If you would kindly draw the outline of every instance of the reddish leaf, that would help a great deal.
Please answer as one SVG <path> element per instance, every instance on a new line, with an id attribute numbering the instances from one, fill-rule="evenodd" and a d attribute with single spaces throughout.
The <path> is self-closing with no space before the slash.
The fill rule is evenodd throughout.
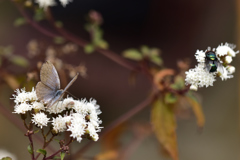
<path id="1" fill-rule="evenodd" d="M 172 158 L 173 160 L 177 160 L 179 159 L 178 156 L 177 139 L 176 134 L 176 123 L 174 114 L 173 110 L 172 105 L 164 103 L 162 99 L 157 99 L 153 104 L 151 114 L 151 120 L 153 127 L 153 129 L 155 133 L 157 138 L 161 144 L 168 153 Z"/>

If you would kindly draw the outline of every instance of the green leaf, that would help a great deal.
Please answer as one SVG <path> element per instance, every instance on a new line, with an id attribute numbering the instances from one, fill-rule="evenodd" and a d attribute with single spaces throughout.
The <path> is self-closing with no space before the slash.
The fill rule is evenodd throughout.
<path id="1" fill-rule="evenodd" d="M 94 45 L 90 44 L 87 44 L 84 48 L 84 52 L 88 54 L 92 53 L 95 49 Z"/>
<path id="2" fill-rule="evenodd" d="M 14 25 L 16 27 L 18 27 L 23 25 L 27 23 L 25 22 L 27 22 L 25 18 L 21 17 L 16 19 L 15 18 Z"/>
<path id="3" fill-rule="evenodd" d="M 47 151 L 43 149 L 38 149 L 36 152 L 43 154 L 45 157 L 47 153 Z"/>
<path id="4" fill-rule="evenodd" d="M 160 51 L 158 48 L 151 48 L 150 51 L 149 55 L 151 56 L 149 57 L 154 56 L 159 56 L 160 54 L 159 55 Z"/>
<path id="5" fill-rule="evenodd" d="M 33 18 L 34 20 L 39 22 L 40 21 L 44 19 L 45 19 L 45 14 L 43 9 L 41 8 L 37 8 L 39 9 L 35 9 L 35 13 Z"/>
<path id="6" fill-rule="evenodd" d="M 162 59 L 160 58 L 162 57 L 156 56 L 152 56 L 150 57 L 149 57 L 151 62 L 152 62 L 157 65 L 161 66 L 163 63 Z"/>
<path id="7" fill-rule="evenodd" d="M 0 55 L 7 57 L 11 56 L 13 52 L 13 46 L 9 45 L 9 46 L 4 47 L 6 46 L 0 46 Z"/>
<path id="8" fill-rule="evenodd" d="M 123 57 L 133 60 L 134 60 L 138 61 L 143 59 L 143 57 L 141 53 L 136 49 L 127 49 L 129 50 L 125 50 L 123 53 Z"/>
<path id="9" fill-rule="evenodd" d="M 55 44 L 63 44 L 65 41 L 66 40 L 62 37 L 58 37 L 60 36 L 56 37 L 53 39 L 53 40 Z"/>
<path id="10" fill-rule="evenodd" d="M 173 85 L 172 83 L 170 87 L 176 90 L 180 90 L 185 88 L 185 81 L 183 77 L 178 75 L 179 76 L 176 76 Z"/>
<path id="11" fill-rule="evenodd" d="M 164 99 L 165 103 L 169 104 L 173 104 L 177 102 L 177 97 L 172 93 L 166 93 L 164 97 Z"/>
<path id="12" fill-rule="evenodd" d="M 65 153 L 63 152 L 62 151 L 60 155 L 61 159 L 62 160 L 63 160 L 65 156 Z"/>
<path id="13" fill-rule="evenodd" d="M 176 122 L 175 117 L 172 106 L 173 105 L 165 104 L 161 98 L 158 99 L 157 98 L 153 104 L 151 112 L 151 121 L 153 126 L 153 130 L 157 138 L 160 143 L 171 157 L 172 157 L 173 160 L 177 160 L 179 159 L 178 156 L 177 139 L 176 134 Z"/>
<path id="14" fill-rule="evenodd" d="M 141 46 L 140 51 L 144 54 L 142 55 L 148 56 L 150 52 L 150 51 L 149 47 L 145 45 Z"/>
<path id="15" fill-rule="evenodd" d="M 105 40 L 100 40 L 96 45 L 101 48 L 103 49 L 107 49 L 109 45 L 108 44 Z"/>
<path id="16" fill-rule="evenodd" d="M 57 156 L 54 156 L 53 158 L 54 160 L 58 160 L 62 157 Z"/>
<path id="17" fill-rule="evenodd" d="M 15 56 L 11 56 L 9 59 L 13 64 L 23 67 L 27 67 L 29 64 L 27 60 L 28 59 L 23 58 L 25 57 L 19 56 L 13 55 Z"/>
<path id="18" fill-rule="evenodd" d="M 60 21 L 56 21 L 55 24 L 58 28 L 62 28 L 63 27 L 63 23 Z"/>
<path id="19" fill-rule="evenodd" d="M 8 157 L 4 157 L 0 160 L 12 160 L 12 158 Z"/>
<path id="20" fill-rule="evenodd" d="M 35 132 L 34 130 L 34 134 L 38 133 L 40 130 L 36 130 Z"/>
<path id="21" fill-rule="evenodd" d="M 32 154 L 33 154 L 33 150 L 31 145 L 29 144 L 27 148 L 29 153 Z"/>

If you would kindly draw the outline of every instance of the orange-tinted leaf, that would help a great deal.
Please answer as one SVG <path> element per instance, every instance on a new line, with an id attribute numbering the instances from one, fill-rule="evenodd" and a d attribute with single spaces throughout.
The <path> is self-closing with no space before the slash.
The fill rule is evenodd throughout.
<path id="1" fill-rule="evenodd" d="M 203 127 L 205 123 L 205 119 L 202 109 L 202 107 L 198 101 L 191 97 L 186 97 L 186 98 L 190 104 L 196 117 L 197 121 L 197 123 L 198 127 L 202 128 Z"/>
<path id="2" fill-rule="evenodd" d="M 177 138 L 176 135 L 176 122 L 175 117 L 172 106 L 173 105 L 165 104 L 162 99 L 157 99 L 153 104 L 151 114 L 151 120 L 153 127 L 153 129 L 155 133 L 157 138 L 163 147 L 167 150 L 168 154 L 172 157 L 173 160 L 178 160 Z"/>
<path id="3" fill-rule="evenodd" d="M 101 137 L 102 147 L 104 151 L 113 150 L 113 149 L 116 150 L 118 149 L 120 145 L 119 142 L 119 138 L 123 132 L 126 128 L 125 124 L 122 124 L 116 127 L 105 135 L 106 136 Z"/>
<path id="4" fill-rule="evenodd" d="M 108 150 L 108 151 L 98 154 L 95 158 L 95 160 L 113 160 L 117 159 L 119 155 L 118 156 L 118 151 L 114 150 Z"/>
<path id="5" fill-rule="evenodd" d="M 170 69 L 165 69 L 161 70 L 155 74 L 154 75 L 154 82 L 156 86 L 157 86 L 159 90 L 163 90 L 166 86 L 164 85 L 168 85 L 163 83 L 162 84 L 163 79 L 167 76 L 171 76 L 174 75 L 174 70 Z"/>
<path id="6" fill-rule="evenodd" d="M 19 83 L 13 75 L 6 73 L 3 75 L 3 78 L 8 85 L 14 90 L 18 88 L 19 88 Z"/>

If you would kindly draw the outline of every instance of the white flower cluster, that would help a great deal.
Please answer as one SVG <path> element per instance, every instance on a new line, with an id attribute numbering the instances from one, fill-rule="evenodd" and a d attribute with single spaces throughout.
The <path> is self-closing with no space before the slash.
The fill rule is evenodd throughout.
<path id="1" fill-rule="evenodd" d="M 57 5 L 56 4 L 55 0 L 35 0 L 35 2 L 39 4 L 40 7 L 45 8 L 53 6 Z M 62 6 L 66 7 L 67 4 L 73 0 L 59 0 L 62 5 Z"/>
<path id="2" fill-rule="evenodd" d="M 209 86 L 213 86 L 213 82 L 215 81 L 217 76 L 224 80 L 234 77 L 232 75 L 235 71 L 235 67 L 230 65 L 229 65 L 232 61 L 232 57 L 235 57 L 236 55 L 239 51 L 234 51 L 234 50 L 236 46 L 232 44 L 225 43 L 223 46 L 223 44 L 219 45 L 216 49 L 214 47 L 211 51 L 211 48 L 208 48 L 205 52 L 201 50 L 197 50 L 195 54 L 196 60 L 197 58 L 198 65 L 194 66 L 196 67 L 186 72 L 186 80 L 185 78 L 186 85 L 190 85 L 190 89 L 193 90 L 197 90 L 199 86 L 200 87 Z M 206 54 L 208 52 L 210 51 L 215 54 L 217 59 L 214 62 L 214 64 L 217 63 L 217 70 L 215 71 L 210 72 L 207 68 L 208 63 L 210 63 L 208 59 L 207 61 Z"/>
<path id="3" fill-rule="evenodd" d="M 25 114 L 29 111 L 33 114 L 31 118 L 32 123 L 41 128 L 45 126 L 52 125 L 51 127 L 53 128 L 52 132 L 56 134 L 60 132 L 68 131 L 72 132 L 70 136 L 74 138 L 79 142 L 81 142 L 82 138 L 85 137 L 89 138 L 95 141 L 99 139 L 97 132 L 100 132 L 102 127 L 98 126 L 102 123 L 98 116 L 101 112 L 98 105 L 96 104 L 96 100 L 91 99 L 89 102 L 85 99 L 79 100 L 75 100 L 70 97 L 64 99 L 58 102 L 52 106 L 48 108 L 45 107 L 44 104 L 37 99 L 36 92 L 33 87 L 32 92 L 27 92 L 23 89 L 19 90 L 18 88 L 16 91 L 16 95 L 13 95 L 13 97 L 15 104 L 13 113 L 21 114 Z M 65 113 L 63 116 L 63 112 Z M 54 118 L 47 118 L 52 117 Z"/>

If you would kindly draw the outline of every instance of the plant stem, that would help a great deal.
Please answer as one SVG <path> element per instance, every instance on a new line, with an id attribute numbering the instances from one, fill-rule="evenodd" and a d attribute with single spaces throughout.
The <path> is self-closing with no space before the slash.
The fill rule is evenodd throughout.
<path id="1" fill-rule="evenodd" d="M 32 155 L 32 160 L 35 160 L 34 147 L 32 139 L 32 134 L 33 136 L 33 131 L 29 131 L 29 129 L 26 135 L 28 136 L 30 143 L 32 151 L 31 157 Z M 31 132 L 32 132 L 31 134 L 30 132 Z"/>

